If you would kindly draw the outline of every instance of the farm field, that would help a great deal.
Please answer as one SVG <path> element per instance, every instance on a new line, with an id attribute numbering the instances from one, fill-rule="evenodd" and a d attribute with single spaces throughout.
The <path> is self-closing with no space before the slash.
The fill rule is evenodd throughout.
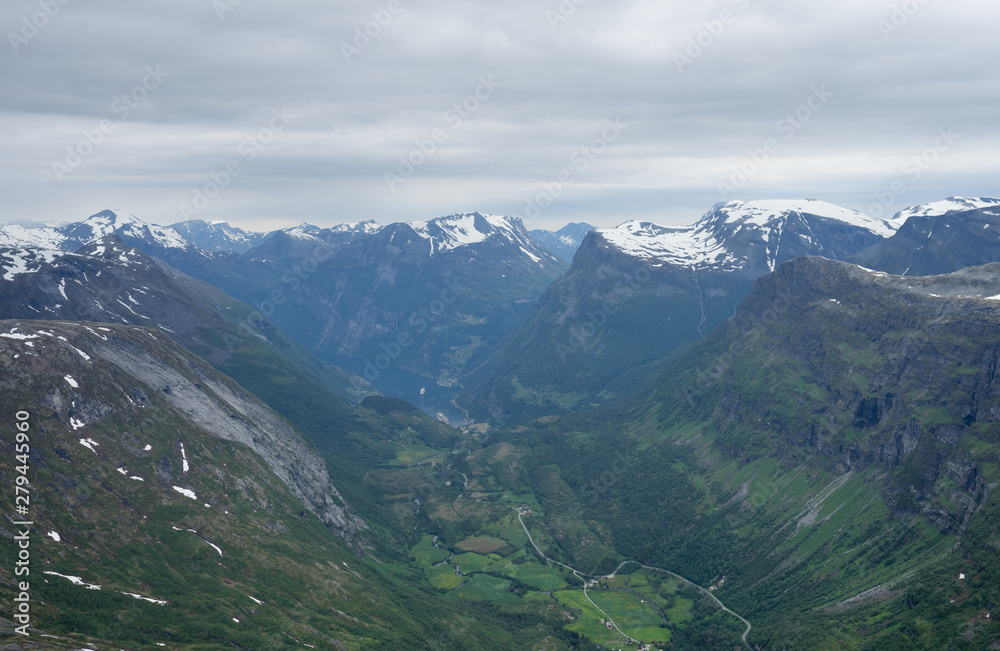
<path id="1" fill-rule="evenodd" d="M 694 619 L 692 612 L 697 593 L 678 580 L 659 572 L 626 565 L 612 578 L 596 577 L 595 585 L 585 594 L 580 577 L 557 565 L 543 561 L 528 540 L 525 527 L 530 530 L 535 543 L 544 551 L 559 546 L 545 526 L 538 500 L 533 494 L 502 492 L 465 495 L 465 513 L 475 513 L 480 518 L 472 529 L 450 525 L 443 527 L 436 545 L 433 536 L 425 533 L 409 553 L 426 575 L 429 586 L 443 593 L 446 600 L 489 603 L 497 606 L 559 604 L 573 612 L 573 621 L 562 623 L 565 629 L 585 637 L 607 649 L 626 650 L 628 638 L 646 643 L 681 643 L 686 626 Z M 618 626 L 609 631 L 600 620 L 609 616 Z M 431 453 L 414 447 L 410 453 Z M 431 501 L 423 507 L 433 513 Z M 522 510 L 523 527 L 517 511 Z"/>
<path id="2" fill-rule="evenodd" d="M 444 561 L 450 556 L 450 552 L 433 546 L 433 537 L 429 535 L 424 535 L 419 543 L 411 549 L 410 554 L 421 567 L 430 567 L 437 563 Z"/>
<path id="3" fill-rule="evenodd" d="M 475 574 L 473 578 L 458 588 L 449 592 L 446 598 L 479 601 L 486 601 L 494 603 L 517 603 L 521 601 L 520 597 L 508 591 L 511 582 L 482 574 Z"/>
<path id="4" fill-rule="evenodd" d="M 571 585 L 562 577 L 565 572 L 536 563 L 525 563 L 517 566 L 516 578 L 523 583 L 543 591 L 563 590 Z"/>
<path id="5" fill-rule="evenodd" d="M 388 462 L 388 466 L 399 467 L 406 467 L 415 465 L 421 462 L 445 454 L 424 445 L 412 444 L 406 449 L 401 448 L 398 452 L 396 459 Z"/>
<path id="6" fill-rule="evenodd" d="M 561 603 L 573 609 L 577 609 L 581 613 L 578 620 L 566 626 L 567 629 L 583 635 L 596 642 L 604 645 L 612 649 L 627 649 L 620 633 L 613 630 L 608 630 L 599 621 L 605 616 L 592 604 L 587 599 L 582 589 L 556 592 L 554 596 Z"/>
<path id="7" fill-rule="evenodd" d="M 490 559 L 473 552 L 469 552 L 452 557 L 451 563 L 458 565 L 462 573 L 469 574 L 483 571 L 493 563 Z"/>
<path id="8" fill-rule="evenodd" d="M 480 554 L 489 554 L 507 546 L 507 542 L 494 537 L 486 536 L 470 537 L 456 544 L 457 548 L 464 551 L 477 552 Z"/>
<path id="9" fill-rule="evenodd" d="M 644 642 L 666 642 L 670 640 L 671 635 L 669 630 L 660 626 L 666 624 L 660 611 L 650 600 L 639 596 L 631 592 L 614 590 L 610 591 L 590 590 L 589 595 L 592 600 L 611 617 L 620 629 L 634 639 Z"/>

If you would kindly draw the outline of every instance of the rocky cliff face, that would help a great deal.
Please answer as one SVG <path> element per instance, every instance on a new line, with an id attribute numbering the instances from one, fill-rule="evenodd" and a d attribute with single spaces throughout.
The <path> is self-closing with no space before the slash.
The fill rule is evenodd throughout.
<path id="1" fill-rule="evenodd" d="M 711 410 L 721 446 L 736 455 L 775 455 L 787 461 L 800 461 L 813 454 L 828 458 L 831 470 L 842 473 L 879 465 L 886 474 L 887 501 L 900 514 L 925 513 L 944 531 L 962 531 L 972 513 L 988 500 L 991 488 L 981 468 L 984 447 L 1000 444 L 1000 381 L 996 378 L 1000 355 L 996 334 L 1000 321 L 1000 265 L 989 265 L 940 276 L 914 278 L 895 276 L 821 258 L 802 258 L 781 266 L 776 273 L 758 281 L 734 317 L 702 344 L 686 370 L 670 384 L 673 398 L 685 400 L 693 411 Z"/>
<path id="2" fill-rule="evenodd" d="M 295 430 L 248 392 L 155 330 L 122 325 L 28 321 L 0 321 L 0 359 L 4 365 L 4 388 L 21 396 L 21 404 L 50 425 L 53 449 L 67 451 L 70 457 L 88 458 L 89 453 L 102 454 L 100 443 L 110 436 L 116 445 L 132 449 L 135 458 L 121 461 L 131 472 L 143 475 L 150 489 L 169 493 L 174 484 L 198 494 L 208 493 L 212 475 L 223 476 L 226 469 L 217 467 L 188 472 L 186 455 L 180 473 L 176 462 L 160 468 L 156 459 L 143 453 L 132 427 L 120 431 L 116 426 L 143 423 L 154 405 L 161 421 L 172 421 L 210 436 L 240 444 L 255 454 L 291 494 L 343 538 L 360 549 L 364 543 L 361 533 L 367 524 L 351 513 L 327 473 L 326 464 Z M 149 441 L 159 449 L 175 447 L 175 441 Z M 77 443 L 76 439 L 97 441 L 97 445 Z"/>

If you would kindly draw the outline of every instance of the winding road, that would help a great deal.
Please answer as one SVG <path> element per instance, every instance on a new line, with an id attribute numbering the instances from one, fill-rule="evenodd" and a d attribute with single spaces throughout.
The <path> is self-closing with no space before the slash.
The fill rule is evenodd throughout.
<path id="1" fill-rule="evenodd" d="M 584 592 L 586 598 L 597 610 L 601 612 L 617 631 L 628 639 L 632 638 L 622 631 L 607 613 L 592 600 L 587 592 L 587 581 L 585 577 L 602 578 L 612 580 L 624 565 L 632 561 L 623 561 L 610 575 L 591 575 L 585 574 L 570 566 L 550 558 L 542 552 L 535 542 L 523 520 L 519 510 L 511 506 L 517 513 L 518 520 L 535 550 L 546 562 L 561 566 L 569 570 L 583 582 Z M 737 618 L 747 627 L 742 636 L 742 640 L 747 649 L 752 649 L 747 639 L 752 629 L 751 623 L 739 614 L 727 607 L 710 591 L 682 576 L 668 570 L 640 564 L 643 569 L 665 573 L 678 579 L 702 592 L 710 598 L 725 612 Z"/>
<path id="2" fill-rule="evenodd" d="M 736 618 L 745 625 L 746 629 L 741 638 L 743 643 L 748 649 L 752 649 L 747 639 L 752 630 L 752 624 L 742 616 L 726 606 L 710 591 L 682 576 L 674 572 L 660 568 L 641 564 L 636 561 L 623 561 L 610 575 L 596 575 L 586 574 L 570 566 L 550 558 L 541 551 L 523 520 L 520 510 L 515 507 L 509 507 L 517 513 L 517 517 L 529 541 L 538 554 L 548 563 L 560 566 L 568 570 L 582 582 L 585 596 L 594 607 L 605 616 L 606 620 L 612 624 L 613 628 L 627 639 L 632 639 L 628 634 L 624 633 L 607 613 L 591 599 L 588 593 L 588 582 L 586 577 L 613 580 L 622 567 L 628 563 L 635 562 L 644 569 L 668 574 L 700 591 L 716 603 L 722 611 Z M 453 469 L 453 464 L 448 464 L 447 470 L 459 473 L 463 478 L 464 484 L 463 497 L 468 489 L 469 480 L 466 474 Z M 438 548 L 438 537 L 435 535 L 433 545 Z M 462 576 L 460 569 L 456 564 L 456 574 Z M 489 503 L 477 498 L 477 502 Z M 425 459 L 415 465 L 422 464 Z M 449 563 L 450 559 L 441 564 Z"/>

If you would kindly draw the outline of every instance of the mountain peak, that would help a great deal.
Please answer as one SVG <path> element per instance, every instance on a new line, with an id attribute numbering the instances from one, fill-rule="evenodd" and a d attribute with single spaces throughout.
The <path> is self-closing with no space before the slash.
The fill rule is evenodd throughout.
<path id="1" fill-rule="evenodd" d="M 374 220 L 366 220 L 361 222 L 347 223 L 342 224 L 329 228 L 330 231 L 340 233 L 362 233 L 371 234 L 376 233 L 383 228 L 382 224 Z"/>
<path id="2" fill-rule="evenodd" d="M 828 202 L 812 199 L 778 199 L 773 200 L 732 201 L 715 205 L 699 222 L 722 222 L 728 224 L 763 227 L 796 213 L 811 215 L 824 219 L 837 221 L 868 230 L 873 233 L 882 237 L 889 237 L 895 232 L 896 226 L 885 220 L 874 218 L 858 211 L 847 209 Z"/>
<path id="3" fill-rule="evenodd" d="M 822 255 L 837 257 L 860 250 L 853 241 L 845 244 L 852 249 L 846 253 L 830 249 L 832 239 L 819 237 L 819 230 L 858 234 L 869 239 L 890 238 L 899 225 L 825 202 L 811 199 L 787 200 L 734 201 L 717 204 L 694 224 L 686 227 L 667 227 L 644 221 L 629 221 L 615 228 L 596 231 L 605 241 L 627 254 L 650 262 L 654 267 L 672 265 L 689 268 L 735 271 L 758 267 L 772 271 L 782 261 L 798 255 Z"/>
<path id="4" fill-rule="evenodd" d="M 59 248 L 77 248 L 86 243 L 98 240 L 110 234 L 116 234 L 128 243 L 141 240 L 164 249 L 189 249 L 193 246 L 173 228 L 159 226 L 145 222 L 131 213 L 123 210 L 104 210 L 89 217 L 81 222 L 69 225 L 58 230 L 66 238 Z"/>
<path id="5" fill-rule="evenodd" d="M 588 233 L 596 227 L 584 222 L 572 222 L 554 232 L 542 229 L 534 229 L 529 231 L 529 235 L 540 244 L 567 262 L 572 262 L 574 256 Z"/>
<path id="6" fill-rule="evenodd" d="M 90 216 L 85 220 L 85 223 L 98 224 L 112 224 L 116 226 L 121 226 L 127 224 L 134 224 L 145 225 L 147 224 L 133 214 L 127 211 L 119 209 L 107 209 Z"/>
<path id="7" fill-rule="evenodd" d="M 482 242 L 496 233 L 506 234 L 508 238 L 523 241 L 527 235 L 520 218 L 474 212 L 470 213 L 459 213 L 430 220 L 409 222 L 408 226 L 421 237 L 430 241 L 433 254 L 471 244 Z"/>

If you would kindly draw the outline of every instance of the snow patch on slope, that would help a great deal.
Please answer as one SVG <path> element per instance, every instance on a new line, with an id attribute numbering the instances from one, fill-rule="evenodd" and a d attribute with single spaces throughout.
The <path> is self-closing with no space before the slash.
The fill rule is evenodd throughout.
<path id="1" fill-rule="evenodd" d="M 62 575 L 62 574 L 52 571 L 44 571 L 43 573 L 47 575 L 57 576 L 69 580 L 75 585 L 79 585 L 91 590 L 100 590 L 102 586 L 96 585 L 88 584 L 82 580 L 82 578 L 75 576 Z"/>
<path id="2" fill-rule="evenodd" d="M 189 498 L 193 500 L 197 500 L 197 496 L 192 490 L 183 488 L 176 486 L 171 486 L 174 490 Z"/>
<path id="3" fill-rule="evenodd" d="M 3 280 L 12 281 L 20 275 L 38 272 L 43 265 L 51 265 L 58 259 L 66 255 L 63 251 L 33 248 L 24 248 L 22 244 L 20 248 L 14 248 L 0 251 L 0 269 L 3 273 Z"/>
<path id="4" fill-rule="evenodd" d="M 736 258 L 729 253 L 721 242 L 717 241 L 709 229 L 692 227 L 684 228 L 668 228 L 647 222 L 629 221 L 613 229 L 601 229 L 597 231 L 605 240 L 626 254 L 643 259 L 656 261 L 656 266 L 663 264 L 670 264 L 682 266 L 699 266 L 737 262 Z"/>

